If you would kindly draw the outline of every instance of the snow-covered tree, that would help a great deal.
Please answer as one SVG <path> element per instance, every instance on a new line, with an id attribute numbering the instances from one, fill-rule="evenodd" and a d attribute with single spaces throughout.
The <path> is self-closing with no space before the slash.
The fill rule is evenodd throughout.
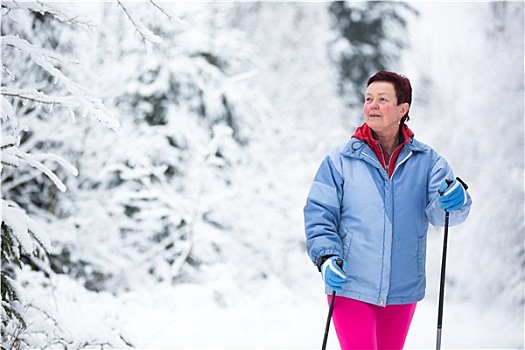
<path id="1" fill-rule="evenodd" d="M 215 213 L 239 193 L 232 184 L 232 170 L 253 160 L 244 152 L 256 127 L 263 122 L 268 113 L 259 98 L 243 88 L 245 81 L 257 74 L 249 42 L 242 32 L 224 26 L 224 18 L 232 18 L 233 5 L 208 10 L 205 5 L 175 5 L 167 11 L 151 2 L 132 4 L 118 1 L 112 4 L 83 5 L 10 2 L 3 4 L 2 52 L 13 51 L 3 63 L 5 76 L 2 87 L 4 103 L 13 114 L 4 113 L 3 136 L 11 132 L 12 138 L 5 137 L 4 164 L 16 164 L 24 153 L 37 170 L 18 167 L 2 172 L 2 199 L 21 207 L 40 222 L 38 231 L 31 220 L 28 233 L 48 257 L 41 263 L 32 258 L 28 265 L 51 276 L 49 284 L 53 285 L 53 274 L 67 274 L 90 290 L 118 292 L 146 283 L 194 281 L 200 279 L 198 270 L 220 258 L 220 249 L 214 238 L 202 239 L 203 232 L 221 232 L 231 224 Z M 35 334 L 40 333 L 41 344 L 56 342 L 78 344 L 84 342 L 56 329 L 65 326 L 54 320 L 55 330 L 16 333 L 25 326 L 6 328 L 4 343 L 35 345 Z M 6 304 L 16 305 L 16 273 L 4 278 L 14 286 L 5 293 Z M 40 318 L 20 307 L 5 317 L 14 322 L 16 317 Z M 60 197 L 38 171 L 46 173 L 60 189 L 69 191 Z M 37 149 L 63 168 L 40 162 L 42 156 L 29 158 Z M 23 281 L 34 290 L 22 291 L 23 296 L 47 288 L 30 281 Z M 13 231 L 9 215 L 3 214 L 3 235 Z M 35 301 L 31 309 L 40 309 L 51 318 L 58 316 Z M 100 128 L 87 117 L 107 123 L 110 129 Z M 112 341 L 102 335 L 102 342 L 121 344 L 122 340 Z M 52 340 L 51 333 L 60 334 Z M 109 21 L 113 26 L 100 25 Z"/>
<path id="2" fill-rule="evenodd" d="M 88 77 L 92 74 L 81 61 L 86 44 L 92 36 L 94 26 L 91 20 L 70 4 L 31 1 L 27 2 L 3 1 L 1 6 L 2 80 L 1 92 L 2 98 L 2 161 L 1 165 L 2 191 L 2 348 L 47 347 L 55 343 L 72 344 L 52 307 L 43 300 L 35 300 L 25 284 L 18 282 L 19 270 L 27 267 L 42 271 L 49 278 L 61 268 L 49 263 L 56 245 L 49 237 L 59 235 L 56 225 L 52 228 L 55 233 L 45 229 L 69 213 L 56 189 L 65 192 L 69 174 L 77 175 L 78 171 L 64 156 L 73 151 L 71 141 L 87 134 L 76 134 L 74 128 L 68 129 L 66 125 L 78 123 L 78 116 L 88 123 L 92 120 L 102 123 L 114 130 L 118 129 L 119 123 L 90 85 Z M 148 31 L 139 19 L 124 11 L 135 27 L 147 41 L 154 41 L 156 37 Z M 37 318 L 43 318 L 42 323 L 34 324 Z M 40 286 L 49 288 L 50 280 Z M 79 339 L 80 344 L 86 340 Z"/>
<path id="3" fill-rule="evenodd" d="M 116 22 L 115 28 L 101 29 L 96 49 L 100 56 L 96 58 L 100 92 L 119 110 L 121 127 L 118 135 L 110 135 L 107 131 L 83 125 L 85 136 L 71 142 L 79 177 L 71 179 L 70 196 L 62 202 L 69 212 L 61 221 L 61 233 L 52 239 L 60 243 L 51 255 L 53 264 L 84 282 L 88 289 L 118 292 L 146 283 L 194 280 L 199 278 L 198 266 L 212 264 L 214 255 L 199 253 L 214 243 L 209 242 L 195 248 L 195 240 L 201 240 L 197 232 L 228 226 L 218 220 L 215 211 L 235 192 L 231 177 L 232 169 L 249 160 L 243 149 L 249 145 L 249 139 L 258 121 L 265 118 L 266 111 L 258 106 L 258 98 L 242 88 L 244 81 L 255 74 L 250 59 L 250 44 L 238 31 L 225 28 L 218 32 L 212 23 L 230 10 L 230 6 L 221 6 L 215 14 L 203 4 L 192 4 L 182 8 L 177 4 L 169 11 L 177 14 L 177 20 L 160 22 L 142 10 L 141 20 L 163 38 L 163 44 L 151 47 L 148 55 L 130 39 L 137 34 L 125 34 L 129 21 Z M 101 6 L 101 21 L 114 18 L 116 9 L 110 6 Z M 138 7 L 127 7 L 128 11 L 139 12 Z"/>
<path id="4" fill-rule="evenodd" d="M 346 99 L 348 108 L 353 109 L 362 104 L 364 97 L 364 87 L 369 77 L 379 70 L 388 69 L 392 70 L 398 63 L 404 49 L 409 47 L 406 29 L 408 19 L 417 12 L 410 4 L 402 2 L 376 1 L 353 2 L 347 1 L 336 1 L 331 3 L 329 9 L 333 19 L 333 26 L 336 34 L 331 45 L 331 54 L 332 58 L 339 69 L 339 93 Z"/>
<path id="5" fill-rule="evenodd" d="M 116 127 L 118 123 L 109 114 L 103 104 L 82 85 L 75 81 L 74 62 L 67 55 L 67 41 L 60 44 L 54 40 L 61 34 L 61 27 L 70 26 L 87 29 L 89 24 L 82 18 L 72 16 L 59 7 L 37 2 L 18 3 L 7 1 L 2 3 L 2 85 L 1 89 L 2 101 L 2 324 L 2 344 L 19 347 L 28 345 L 25 331 L 28 325 L 24 310 L 28 307 L 23 297 L 22 287 L 16 283 L 16 269 L 28 263 L 44 270 L 49 270 L 45 263 L 47 253 L 51 247 L 49 238 L 42 226 L 27 214 L 36 208 L 53 213 L 57 199 L 53 187 L 65 192 L 66 187 L 56 172 L 65 171 L 76 175 L 76 169 L 59 155 L 48 153 L 46 144 L 53 141 L 46 138 L 44 125 L 62 123 L 64 114 L 73 117 L 77 114 L 92 117 Z M 67 113 L 51 113 L 55 107 Z"/>

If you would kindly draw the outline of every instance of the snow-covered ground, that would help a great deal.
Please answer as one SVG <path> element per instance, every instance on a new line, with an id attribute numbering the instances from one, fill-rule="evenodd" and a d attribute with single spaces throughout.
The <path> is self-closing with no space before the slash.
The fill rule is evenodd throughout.
<path id="1" fill-rule="evenodd" d="M 107 328 L 112 328 L 122 335 L 125 340 L 137 349 L 317 349 L 321 347 L 328 308 L 325 298 L 317 291 L 295 291 L 283 287 L 279 281 L 270 280 L 261 285 L 261 290 L 252 297 L 243 296 L 239 293 L 231 292 L 237 298 L 228 305 L 219 305 L 216 300 L 220 289 L 227 290 L 232 286 L 227 278 L 206 286 L 198 285 L 187 285 L 176 287 L 165 285 L 155 285 L 115 297 L 109 294 L 88 292 L 77 287 L 65 276 L 54 280 L 55 290 L 53 298 L 61 301 L 58 307 L 70 334 L 76 339 L 96 339 L 103 334 L 106 339 L 110 338 Z M 442 339 L 443 349 L 523 349 L 523 324 L 507 319 L 505 315 L 488 305 L 486 310 L 468 303 L 446 301 L 445 306 Z M 437 311 L 436 298 L 429 297 L 419 304 L 406 343 L 408 349 L 435 349 Z M 337 338 L 332 324 L 327 347 L 333 349 L 338 348 Z M 312 276 L 312 283 L 322 288 L 316 272 Z"/>
<path id="2" fill-rule="evenodd" d="M 235 349 L 319 349 L 322 342 L 327 311 L 327 306 L 322 298 L 317 301 L 309 301 L 291 300 L 287 303 L 279 303 L 272 305 L 247 305 L 221 309 L 216 307 L 211 307 L 201 311 L 197 309 L 179 309 L 146 310 L 133 302 L 127 305 L 132 311 L 125 309 L 130 329 L 135 329 L 144 336 L 136 339 L 139 347 L 155 349 L 164 348 L 188 348 L 195 349 L 212 348 Z M 505 318 L 496 319 L 473 306 L 455 303 L 446 306 L 442 342 L 443 348 L 488 349 L 518 348 L 522 346 L 519 324 L 509 324 Z M 431 302 L 422 302 L 418 307 L 413 324 L 407 339 L 406 348 L 413 349 L 431 349 L 435 347 L 437 306 Z M 328 344 L 328 348 L 338 348 L 337 338 L 332 325 Z M 146 320 L 151 329 L 147 332 L 142 328 Z"/>

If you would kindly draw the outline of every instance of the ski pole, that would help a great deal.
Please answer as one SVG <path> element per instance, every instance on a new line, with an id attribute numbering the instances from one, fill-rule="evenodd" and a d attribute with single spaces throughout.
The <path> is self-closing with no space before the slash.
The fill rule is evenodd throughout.
<path id="1" fill-rule="evenodd" d="M 332 293 L 330 305 L 327 319 L 326 324 L 323 342 L 322 346 L 322 350 L 326 350 L 327 341 L 328 337 L 331 320 L 332 315 L 333 311 L 334 304 L 336 293 L 336 291 L 333 291 Z"/>
<path id="2" fill-rule="evenodd" d="M 445 211 L 444 236 L 443 241 L 442 264 L 441 269 L 440 286 L 439 295 L 438 310 L 437 333 L 436 346 L 436 350 L 441 350 L 441 341 L 442 325 L 444 302 L 445 279 L 446 269 L 447 246 L 448 240 L 449 214 L 449 212 Z M 465 182 L 464 182 L 458 177 L 457 179 L 466 190 L 468 187 Z M 449 185 L 454 181 L 450 179 L 446 179 L 447 185 Z M 442 195 L 445 193 L 440 191 L 439 194 Z"/>
<path id="3" fill-rule="evenodd" d="M 443 308 L 444 298 L 445 276 L 446 261 L 447 251 L 448 229 L 449 221 L 449 213 L 450 212 L 446 211 L 445 216 L 445 223 L 443 245 L 443 252 L 442 259 L 441 274 L 439 296 L 438 310 L 437 333 L 436 350 L 441 350 L 441 338 L 442 328 Z"/>
<path id="4" fill-rule="evenodd" d="M 328 337 L 331 320 L 333 311 L 336 294 L 336 291 L 333 291 L 331 297 L 330 305 L 327 319 L 326 324 L 323 342 L 322 346 L 322 350 L 326 350 L 327 341 Z M 343 262 L 341 259 L 337 259 L 336 262 L 342 269 L 343 266 Z"/>

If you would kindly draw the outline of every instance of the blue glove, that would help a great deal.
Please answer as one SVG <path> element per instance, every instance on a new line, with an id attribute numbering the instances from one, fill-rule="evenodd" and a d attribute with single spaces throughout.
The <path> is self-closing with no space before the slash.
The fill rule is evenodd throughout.
<path id="1" fill-rule="evenodd" d="M 461 183 L 455 179 L 453 180 L 447 180 L 443 181 L 438 191 L 440 195 L 439 201 L 441 208 L 449 212 L 456 210 L 460 208 L 467 203 L 467 197 L 465 189 Z"/>
<path id="2" fill-rule="evenodd" d="M 346 268 L 346 262 L 343 261 L 343 259 L 337 256 L 332 256 L 324 262 L 321 266 L 321 271 L 322 277 L 326 285 L 335 291 L 340 291 L 345 283 L 346 283 L 347 277 L 345 272 Z"/>

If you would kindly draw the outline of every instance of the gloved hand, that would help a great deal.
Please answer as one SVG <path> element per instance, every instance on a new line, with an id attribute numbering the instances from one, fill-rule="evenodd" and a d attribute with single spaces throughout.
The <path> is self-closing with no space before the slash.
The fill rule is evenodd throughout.
<path id="1" fill-rule="evenodd" d="M 456 210 L 460 208 L 467 203 L 467 197 L 465 189 L 462 184 L 455 179 L 450 181 L 450 179 L 442 182 L 438 191 L 440 195 L 439 201 L 441 208 L 449 212 Z"/>
<path id="2" fill-rule="evenodd" d="M 345 283 L 346 283 L 347 277 L 345 272 L 346 268 L 346 262 L 343 261 L 343 259 L 337 256 L 332 256 L 324 262 L 321 266 L 321 271 L 322 277 L 325 282 L 325 284 L 333 290 L 340 291 Z"/>

